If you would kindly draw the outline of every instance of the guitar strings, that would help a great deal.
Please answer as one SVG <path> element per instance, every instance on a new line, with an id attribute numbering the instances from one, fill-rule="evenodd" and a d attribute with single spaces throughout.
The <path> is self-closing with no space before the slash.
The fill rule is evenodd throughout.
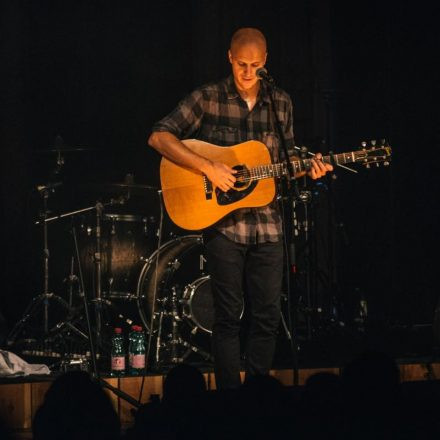
<path id="1" fill-rule="evenodd" d="M 280 177 L 285 171 L 285 166 L 282 162 L 277 164 L 272 164 L 260 165 L 249 169 L 239 170 L 234 176 L 241 182 L 248 182 L 261 179 L 275 177 Z M 342 158 L 344 163 L 351 162 L 356 162 L 363 158 L 368 157 L 364 154 L 368 151 L 355 151 L 348 153 L 342 153 L 334 154 L 333 157 L 336 158 L 336 163 L 339 163 Z M 300 171 L 305 171 L 310 167 L 311 159 L 304 159 L 300 160 L 296 160 L 291 162 L 295 172 Z M 331 156 L 324 156 L 321 160 L 325 163 L 331 163 Z M 388 155 L 377 156 L 385 160 Z M 383 149 L 379 148 L 373 151 L 376 153 Z"/>

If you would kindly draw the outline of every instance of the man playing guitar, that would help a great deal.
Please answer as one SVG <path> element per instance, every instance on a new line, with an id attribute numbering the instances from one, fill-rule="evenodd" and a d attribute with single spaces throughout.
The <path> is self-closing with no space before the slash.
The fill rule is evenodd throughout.
<path id="1" fill-rule="evenodd" d="M 282 286 L 283 258 L 282 222 L 277 202 L 273 201 L 266 206 L 253 208 L 242 208 L 234 211 L 203 231 L 213 294 L 215 320 L 213 328 L 212 342 L 217 388 L 224 389 L 240 387 L 240 344 L 239 335 L 243 302 L 243 290 L 247 292 L 250 321 L 245 348 L 245 365 L 246 375 L 261 375 L 268 374 L 272 362 L 280 316 L 280 295 Z M 170 114 L 154 125 L 148 144 L 169 160 L 179 165 L 202 173 L 214 187 L 226 192 L 235 186 L 237 171 L 224 163 L 209 159 L 191 150 L 181 140 L 194 138 L 223 147 L 228 147 L 250 140 L 262 141 L 269 150 L 273 161 L 279 161 L 279 140 L 274 127 L 273 110 L 275 110 L 281 122 L 288 148 L 294 147 L 292 104 L 289 95 L 277 87 L 273 89 L 275 109 L 271 105 L 267 87 L 257 78 L 256 71 L 265 65 L 267 57 L 266 41 L 264 36 L 259 30 L 252 28 L 243 28 L 236 31 L 232 37 L 228 56 L 232 69 L 232 75 L 217 83 L 202 86 L 183 99 Z M 308 174 L 312 179 L 318 179 L 333 167 L 320 161 L 321 155 L 317 154 L 311 162 L 311 168 Z"/>

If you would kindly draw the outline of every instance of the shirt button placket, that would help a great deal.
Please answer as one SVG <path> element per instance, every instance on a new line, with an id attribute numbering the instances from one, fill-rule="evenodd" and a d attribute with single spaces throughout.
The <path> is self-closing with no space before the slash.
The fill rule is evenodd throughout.
<path id="1" fill-rule="evenodd" d="M 252 131 L 252 123 L 249 117 L 247 118 L 246 119 L 246 140 L 253 140 Z"/>

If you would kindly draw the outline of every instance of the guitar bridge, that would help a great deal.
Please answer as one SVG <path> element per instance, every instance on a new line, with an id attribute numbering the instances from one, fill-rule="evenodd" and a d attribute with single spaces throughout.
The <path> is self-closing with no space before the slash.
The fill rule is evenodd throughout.
<path id="1" fill-rule="evenodd" d="M 211 181 L 204 175 L 203 174 L 204 188 L 206 200 L 210 200 L 212 199 L 213 187 Z"/>

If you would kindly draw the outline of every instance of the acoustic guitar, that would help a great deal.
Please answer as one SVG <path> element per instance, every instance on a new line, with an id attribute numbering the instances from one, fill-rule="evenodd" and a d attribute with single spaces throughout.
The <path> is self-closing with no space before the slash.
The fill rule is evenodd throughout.
<path id="1" fill-rule="evenodd" d="M 160 166 L 160 177 L 165 207 L 172 221 L 181 228 L 189 230 L 199 230 L 209 227 L 231 212 L 241 208 L 252 208 L 266 206 L 275 198 L 275 179 L 288 173 L 286 163 L 272 163 L 268 148 L 260 141 L 249 141 L 230 147 L 222 147 L 197 140 L 184 140 L 183 142 L 189 149 L 210 160 L 223 163 L 238 171 L 235 175 L 237 180 L 233 188 L 225 192 L 214 186 L 203 173 L 178 165 L 163 157 Z M 321 157 L 323 162 L 335 165 L 353 163 L 361 163 L 368 166 L 373 163 L 383 162 L 388 165 L 391 154 L 391 147 L 386 145 L 366 147 L 366 143 L 361 150 L 329 155 Z M 312 159 L 301 159 L 294 157 L 291 161 L 295 173 L 310 169 Z"/>

